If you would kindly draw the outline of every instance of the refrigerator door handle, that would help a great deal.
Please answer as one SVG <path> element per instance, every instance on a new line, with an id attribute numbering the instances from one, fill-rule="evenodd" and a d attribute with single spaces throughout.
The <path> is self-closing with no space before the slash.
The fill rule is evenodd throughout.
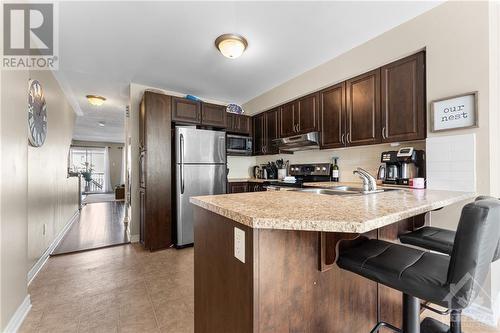
<path id="1" fill-rule="evenodd" d="M 184 192 L 184 137 L 182 133 L 180 135 L 180 176 L 181 186 L 181 190 L 180 194 L 183 194 Z"/>

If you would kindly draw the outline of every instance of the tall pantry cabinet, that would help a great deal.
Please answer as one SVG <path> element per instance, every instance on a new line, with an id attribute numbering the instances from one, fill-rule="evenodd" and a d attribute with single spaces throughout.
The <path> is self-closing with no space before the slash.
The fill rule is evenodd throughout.
<path id="1" fill-rule="evenodd" d="M 172 245 L 172 167 L 171 160 L 172 146 L 171 142 L 172 138 L 171 115 L 172 97 L 164 95 L 146 91 L 141 102 L 139 118 L 139 144 L 140 148 L 139 167 L 140 182 L 139 186 L 140 234 L 140 241 L 145 248 L 151 250 L 166 248 Z"/>

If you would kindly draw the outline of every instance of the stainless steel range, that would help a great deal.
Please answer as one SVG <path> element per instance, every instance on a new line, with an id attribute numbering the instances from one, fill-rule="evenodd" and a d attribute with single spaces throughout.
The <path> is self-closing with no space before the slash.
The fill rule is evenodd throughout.
<path id="1" fill-rule="evenodd" d="M 301 188 L 307 186 L 307 182 L 327 182 L 332 181 L 332 165 L 329 163 L 317 163 L 315 164 L 294 164 L 290 165 L 289 172 L 290 176 L 296 177 L 293 181 L 268 181 L 266 186 L 267 190 L 284 190 L 296 188 Z"/>

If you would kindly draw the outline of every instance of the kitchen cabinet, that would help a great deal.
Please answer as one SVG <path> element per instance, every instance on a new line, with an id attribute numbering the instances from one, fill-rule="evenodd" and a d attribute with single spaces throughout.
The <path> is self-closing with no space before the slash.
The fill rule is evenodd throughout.
<path id="1" fill-rule="evenodd" d="M 227 132 L 230 133 L 246 135 L 252 135 L 252 118 L 248 116 L 237 114 L 231 113 L 227 113 Z"/>
<path id="2" fill-rule="evenodd" d="M 274 109 L 265 113 L 265 135 L 266 137 L 264 150 L 266 154 L 278 154 L 279 152 L 278 148 L 274 141 L 274 140 L 278 139 L 279 135 L 279 109 Z"/>
<path id="3" fill-rule="evenodd" d="M 201 123 L 201 103 L 197 101 L 194 101 L 183 98 L 177 97 L 172 97 L 172 108 L 171 106 L 172 120 L 173 122 L 186 123 L 193 123 L 197 124 Z"/>
<path id="4" fill-rule="evenodd" d="M 320 147 L 324 149 L 344 147 L 346 143 L 345 141 L 346 119 L 345 94 L 345 82 L 343 82 L 323 90 L 319 94 L 319 102 L 320 138 Z"/>
<path id="5" fill-rule="evenodd" d="M 313 131 L 318 131 L 319 124 L 318 119 L 318 93 L 314 93 L 284 105 L 279 110 L 280 137 L 286 137 L 306 133 Z"/>
<path id="6" fill-rule="evenodd" d="M 228 190 L 227 192 L 231 194 L 232 193 L 243 193 L 248 192 L 248 183 L 246 182 L 228 182 Z"/>
<path id="7" fill-rule="evenodd" d="M 225 106 L 207 103 L 201 103 L 201 124 L 204 125 L 222 128 L 225 128 L 227 124 L 227 114 Z"/>
<path id="8" fill-rule="evenodd" d="M 316 93 L 300 98 L 297 103 L 298 109 L 294 114 L 296 118 L 295 122 L 296 124 L 298 134 L 306 133 L 319 130 L 318 113 L 318 97 L 319 97 L 318 93 Z"/>
<path id="9" fill-rule="evenodd" d="M 279 108 L 279 118 L 280 136 L 281 138 L 286 137 L 292 136 L 297 134 L 297 126 L 295 120 L 296 116 L 295 113 L 298 112 L 298 103 L 295 101 L 284 105 Z"/>
<path id="10" fill-rule="evenodd" d="M 279 132 L 279 109 L 274 109 L 269 111 L 262 113 L 253 117 L 253 135 L 254 155 L 276 154 L 279 152 L 277 147 L 274 143 L 274 140 L 278 138 Z"/>
<path id="11" fill-rule="evenodd" d="M 143 128 L 143 145 L 138 163 L 140 172 L 139 205 L 140 240 L 144 247 L 150 250 L 154 250 L 171 247 L 172 243 L 172 171 L 171 156 L 172 152 L 171 137 L 172 107 L 174 103 L 171 96 L 146 91 L 141 102 L 141 115 L 139 119 L 139 129 Z"/>
<path id="12" fill-rule="evenodd" d="M 346 81 L 346 109 L 347 113 L 346 122 L 346 144 L 350 146 L 367 145 L 380 143 L 382 138 L 381 131 L 380 93 L 380 69 L 376 69 Z"/>
<path id="13" fill-rule="evenodd" d="M 425 74 L 425 52 L 420 53 L 410 56 L 387 65 L 381 68 L 381 104 L 382 102 L 381 121 L 382 126 L 381 130 L 382 142 L 389 142 L 413 140 L 425 139 L 426 131 L 426 123 Z"/>

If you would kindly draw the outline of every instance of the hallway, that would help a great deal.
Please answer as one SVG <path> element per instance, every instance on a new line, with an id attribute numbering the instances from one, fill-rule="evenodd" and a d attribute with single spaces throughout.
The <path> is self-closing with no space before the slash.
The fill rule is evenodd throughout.
<path id="1" fill-rule="evenodd" d="M 115 201 L 111 202 L 106 202 L 86 204 L 82 209 L 79 218 L 74 223 L 71 228 L 51 254 L 52 255 L 64 254 L 117 245 L 129 243 L 130 241 L 129 235 L 123 221 L 125 210 L 125 205 L 123 201 Z"/>
<path id="2" fill-rule="evenodd" d="M 19 332 L 170 332 L 174 333 L 193 332 L 193 315 L 194 311 L 193 288 L 193 248 L 178 250 L 171 249 L 153 253 L 145 251 L 137 244 L 132 244 L 61 256 L 51 257 L 45 266 L 29 287 L 33 307 Z"/>

